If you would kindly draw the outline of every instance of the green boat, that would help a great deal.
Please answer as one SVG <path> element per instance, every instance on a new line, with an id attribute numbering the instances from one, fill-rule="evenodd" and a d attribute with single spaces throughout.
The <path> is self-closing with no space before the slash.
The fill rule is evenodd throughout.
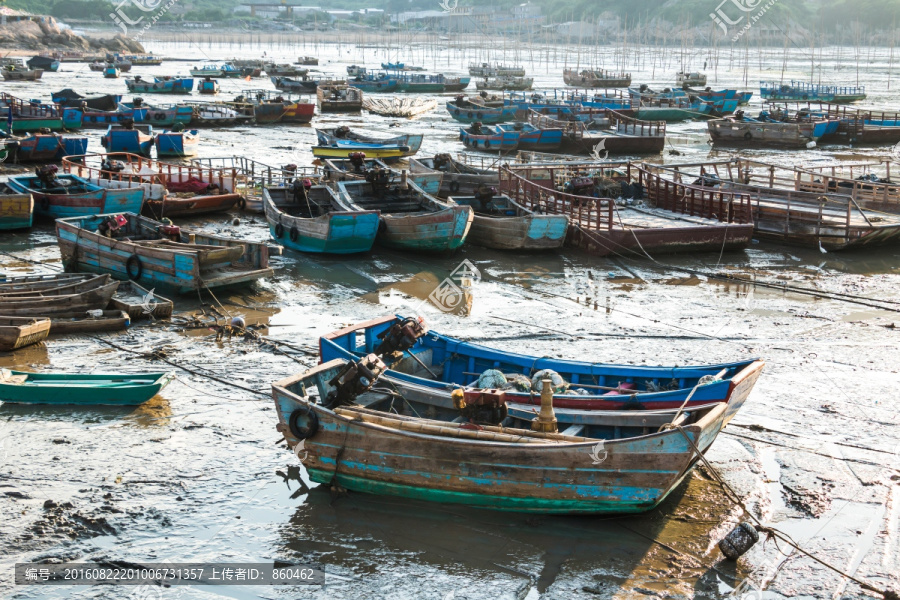
<path id="1" fill-rule="evenodd" d="M 127 374 L 36 373 L 1 369 L 0 374 L 0 401 L 9 403 L 75 405 L 104 405 L 127 406 L 139 405 L 151 399 L 176 375 L 172 372 Z"/>

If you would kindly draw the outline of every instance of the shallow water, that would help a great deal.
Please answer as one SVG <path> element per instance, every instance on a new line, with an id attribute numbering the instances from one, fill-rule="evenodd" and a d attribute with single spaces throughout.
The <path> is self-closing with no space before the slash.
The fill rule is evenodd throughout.
<path id="1" fill-rule="evenodd" d="M 534 354 L 644 364 L 720 362 L 760 356 L 768 363 L 749 401 L 708 452 L 708 459 L 758 516 L 793 536 L 803 548 L 882 587 L 900 588 L 900 489 L 898 417 L 898 313 L 694 276 L 682 270 L 744 272 L 760 279 L 894 301 L 900 277 L 900 249 L 851 254 L 827 253 L 760 243 L 739 254 L 657 257 L 660 262 L 596 258 L 577 251 L 532 255 L 465 247 L 453 257 L 409 256 L 379 249 L 364 257 L 334 258 L 287 253 L 271 259 L 277 275 L 254 288 L 216 294 L 228 313 L 268 327 L 260 333 L 289 344 L 278 354 L 249 339 L 216 340 L 212 330 L 186 328 L 185 319 L 214 304 L 213 298 L 177 297 L 173 324 L 139 325 L 120 335 L 98 336 L 140 353 L 163 350 L 170 361 L 259 392 L 241 391 L 185 370 L 151 402 L 134 409 L 0 406 L 0 596 L 15 598 L 123 598 L 138 588 L 18 588 L 11 585 L 12 563 L 42 559 L 160 561 L 311 561 L 328 572 L 326 586 L 309 588 L 189 587 L 143 590 L 133 598 L 522 599 L 730 598 L 802 598 L 863 598 L 861 590 L 796 552 L 785 559 L 772 542 L 759 544 L 736 564 L 724 561 L 715 545 L 740 516 L 708 474 L 699 469 L 657 509 L 644 515 L 600 518 L 534 517 L 352 494 L 335 498 L 322 486 L 311 486 L 295 456 L 279 445 L 269 384 L 314 364 L 317 336 L 348 324 L 390 312 L 422 312 L 435 328 L 468 339 Z M 0 357 L 0 367 L 101 371 L 170 369 L 170 365 L 112 348 L 96 338 L 63 338 Z M 233 131 L 204 132 L 204 156 L 241 153 L 270 162 L 306 164 L 311 127 L 254 128 L 239 139 Z M 59 268 L 59 256 L 50 224 L 0 238 L 0 268 L 10 274 Z M 444 315 L 424 299 L 465 258 L 480 270 L 470 316 Z M 457 148 L 452 127 L 439 112 L 393 129 L 385 119 L 364 117 L 367 125 L 384 132 L 429 129 L 424 154 Z M 240 215 L 238 226 L 226 215 L 182 223 L 263 241 L 269 234 L 261 216 Z M 83 93 L 102 91 L 108 84 L 93 72 L 50 75 L 27 93 L 71 87 Z M 206 48 L 204 53 L 226 59 L 235 50 Z M 184 55 L 189 48 L 167 45 L 163 54 Z M 183 63 L 166 63 L 155 72 L 178 71 Z"/>

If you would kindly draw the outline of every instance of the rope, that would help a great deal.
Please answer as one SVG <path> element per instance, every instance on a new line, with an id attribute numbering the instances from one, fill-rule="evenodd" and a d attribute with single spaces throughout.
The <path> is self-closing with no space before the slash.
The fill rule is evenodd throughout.
<path id="1" fill-rule="evenodd" d="M 854 582 L 864 589 L 879 594 L 886 600 L 900 600 L 900 595 L 893 591 L 888 589 L 883 590 L 836 567 L 805 550 L 787 534 L 773 527 L 766 526 L 752 513 L 734 490 L 717 472 L 681 425 L 669 424 L 662 427 L 666 429 L 677 429 L 687 441 L 712 476 L 720 485 L 728 497 L 743 510 L 748 517 L 755 522 L 757 531 L 767 534 L 767 539 L 775 539 L 776 546 L 778 539 L 786 543 L 801 553 L 840 575 Z"/>

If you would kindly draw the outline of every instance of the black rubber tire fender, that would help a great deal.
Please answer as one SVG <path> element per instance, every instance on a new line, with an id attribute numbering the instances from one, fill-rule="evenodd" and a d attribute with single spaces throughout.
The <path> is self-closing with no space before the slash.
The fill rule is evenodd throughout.
<path id="1" fill-rule="evenodd" d="M 132 254 L 127 260 L 125 265 L 127 274 L 130 280 L 135 281 L 139 280 L 143 272 L 143 264 L 141 258 L 136 254 Z M 134 272 L 133 265 L 136 265 L 136 272 Z"/>
<path id="2" fill-rule="evenodd" d="M 303 440 L 311 438 L 316 434 L 319 428 L 319 423 L 317 415 L 310 407 L 305 410 L 301 409 L 294 410 L 290 415 L 288 422 L 289 429 L 292 435 L 298 439 Z M 297 422 L 301 420 L 307 424 L 303 426 Z"/>

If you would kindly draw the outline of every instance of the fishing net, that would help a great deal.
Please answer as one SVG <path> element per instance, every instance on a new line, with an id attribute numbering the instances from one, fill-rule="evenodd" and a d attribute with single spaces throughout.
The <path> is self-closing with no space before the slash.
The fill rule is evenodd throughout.
<path id="1" fill-rule="evenodd" d="M 530 392 L 532 387 L 531 380 L 527 377 L 521 374 L 508 374 L 506 377 L 508 382 L 506 388 L 507 389 L 514 389 L 523 392 Z"/>
<path id="2" fill-rule="evenodd" d="M 475 384 L 475 388 L 486 389 L 492 389 L 501 388 L 507 384 L 507 380 L 505 376 L 501 371 L 494 369 L 488 369 L 481 374 Z"/>
<path id="3" fill-rule="evenodd" d="M 538 371 L 532 378 L 531 385 L 533 392 L 540 393 L 542 390 L 542 380 L 547 377 L 551 380 L 553 391 L 557 393 L 565 391 L 568 387 L 568 383 L 564 381 L 562 377 L 555 371 L 548 369 Z"/>

